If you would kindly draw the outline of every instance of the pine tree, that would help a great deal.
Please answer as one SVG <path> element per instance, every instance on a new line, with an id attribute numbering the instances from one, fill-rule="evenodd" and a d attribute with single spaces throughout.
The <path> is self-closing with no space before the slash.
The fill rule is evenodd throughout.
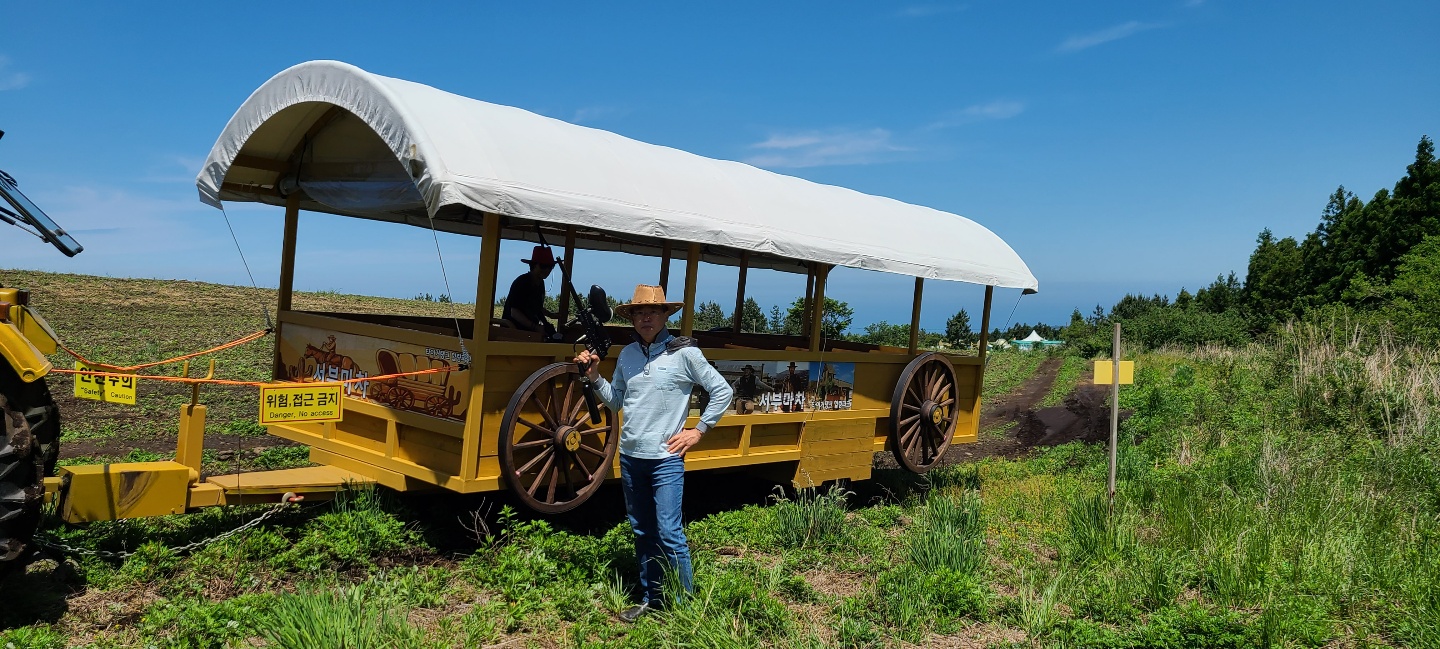
<path id="1" fill-rule="evenodd" d="M 953 347 L 960 347 L 972 344 L 976 340 L 972 331 L 968 314 L 965 309 L 961 309 L 947 320 L 944 336 L 944 341 Z"/>
<path id="2" fill-rule="evenodd" d="M 828 339 L 840 338 L 849 327 L 853 320 L 853 310 L 847 303 L 826 296 L 824 306 L 824 312 L 822 320 L 822 335 Z M 786 313 L 784 323 L 784 333 L 792 335 L 808 335 L 808 331 L 803 331 L 805 301 L 803 297 L 794 299 Z"/>
<path id="3" fill-rule="evenodd" d="M 743 304 L 742 312 L 741 331 L 745 332 L 760 333 L 767 333 L 768 325 L 767 319 L 762 309 L 756 300 L 752 298 L 747 298 Z"/>
<path id="4" fill-rule="evenodd" d="M 768 321 L 768 333 L 775 334 L 785 334 L 785 320 L 779 305 L 772 305 Z"/>
<path id="5" fill-rule="evenodd" d="M 727 327 L 732 324 L 717 302 L 708 301 L 700 303 L 695 312 L 694 329 L 700 331 L 712 330 Z"/>

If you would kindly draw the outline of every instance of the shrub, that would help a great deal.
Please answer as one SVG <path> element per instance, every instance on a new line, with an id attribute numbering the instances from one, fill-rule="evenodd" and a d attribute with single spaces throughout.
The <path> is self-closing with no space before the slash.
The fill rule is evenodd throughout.
<path id="1" fill-rule="evenodd" d="M 945 570 L 960 574 L 972 574 L 984 564 L 983 527 L 980 522 L 981 507 L 978 497 L 970 492 L 961 497 L 932 496 L 920 512 L 918 524 L 906 537 L 906 557 L 912 564 L 926 572 Z"/>
<path id="2" fill-rule="evenodd" d="M 7 649 L 62 649 L 67 646 L 66 638 L 57 632 L 43 626 L 27 626 L 14 629 L 0 631 L 0 648 Z"/>
<path id="3" fill-rule="evenodd" d="M 318 647 L 330 647 L 336 649 L 355 649 L 417 647 L 424 646 L 423 635 L 393 611 L 379 607 L 367 598 L 360 588 L 339 588 L 329 591 L 309 590 L 283 596 L 277 599 L 268 615 L 264 617 L 260 631 L 270 647 L 277 649 L 312 649 Z"/>
<path id="4" fill-rule="evenodd" d="M 1103 492 L 1088 496 L 1081 495 L 1071 499 L 1067 505 L 1066 518 L 1067 558 L 1081 564 L 1115 558 L 1131 550 L 1135 541 L 1128 527 L 1122 521 L 1126 516 L 1124 500 L 1116 497 L 1115 512 L 1111 513 L 1107 497 Z"/>
<path id="5" fill-rule="evenodd" d="M 849 492 L 835 487 L 822 493 L 812 488 L 801 489 L 793 501 L 781 494 L 773 496 L 775 503 L 770 509 L 774 541 L 782 547 L 797 548 L 813 545 L 826 546 L 840 543 L 846 536 L 846 498 Z"/>
<path id="6" fill-rule="evenodd" d="M 272 565 L 284 569 L 296 569 L 313 572 L 345 566 L 368 564 L 369 559 L 379 553 L 406 549 L 421 543 L 421 536 L 389 511 L 395 507 L 386 493 L 373 486 L 347 488 L 337 493 L 329 511 L 316 517 L 305 526 L 299 539 L 288 549 L 272 558 Z"/>

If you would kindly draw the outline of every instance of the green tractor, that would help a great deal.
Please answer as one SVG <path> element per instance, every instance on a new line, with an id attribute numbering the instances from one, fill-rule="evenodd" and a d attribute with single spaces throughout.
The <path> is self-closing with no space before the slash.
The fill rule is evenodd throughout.
<path id="1" fill-rule="evenodd" d="M 53 369 L 46 355 L 56 351 L 58 343 L 54 331 L 37 312 L 30 308 L 28 291 L 0 286 L 0 413 L 5 436 L 0 441 L 0 578 L 23 564 L 33 548 L 32 538 L 40 521 L 45 492 L 44 478 L 53 473 L 58 454 L 60 416 L 44 377 Z M 69 257 L 84 249 L 20 191 L 14 178 L 0 169 L 0 220 L 54 245 Z"/>

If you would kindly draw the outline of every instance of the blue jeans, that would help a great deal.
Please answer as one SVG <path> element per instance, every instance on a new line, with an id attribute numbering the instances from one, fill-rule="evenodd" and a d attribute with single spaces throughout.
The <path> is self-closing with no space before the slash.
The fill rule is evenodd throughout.
<path id="1" fill-rule="evenodd" d="M 640 567 L 640 583 L 644 601 L 659 604 L 664 602 L 662 583 L 667 568 L 675 571 L 684 594 L 693 592 L 691 559 L 683 527 L 681 508 L 683 498 L 684 460 L 679 456 L 660 459 L 640 459 L 621 454 L 622 483 L 628 517 L 634 531 L 637 556 Z"/>

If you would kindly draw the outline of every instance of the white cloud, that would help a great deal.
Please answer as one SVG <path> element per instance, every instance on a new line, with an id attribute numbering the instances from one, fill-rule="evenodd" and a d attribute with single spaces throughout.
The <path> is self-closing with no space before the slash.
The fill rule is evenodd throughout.
<path id="1" fill-rule="evenodd" d="M 1057 51 L 1064 53 L 1072 53 L 1110 42 L 1122 39 L 1144 31 L 1163 27 L 1166 25 L 1159 23 L 1144 23 L 1137 21 L 1131 21 L 1091 33 L 1073 36 L 1065 40 L 1057 47 Z"/>
<path id="2" fill-rule="evenodd" d="M 204 158 L 177 154 L 162 156 L 159 162 L 150 166 L 146 174 L 138 179 L 142 182 L 161 183 L 193 183 L 204 162 Z"/>
<path id="3" fill-rule="evenodd" d="M 1026 107 L 1025 102 L 1013 100 L 995 100 L 990 102 L 972 105 L 948 114 L 927 126 L 925 130 L 930 130 L 954 127 L 959 125 L 981 121 L 1010 119 L 1022 113 Z"/>
<path id="4" fill-rule="evenodd" d="M 53 191 L 45 191 L 29 195 L 47 214 L 87 249 L 80 258 L 139 256 L 187 248 L 198 242 L 192 240 L 191 218 L 210 210 L 196 201 L 151 197 L 108 187 L 72 186 Z M 57 253 L 42 243 L 39 248 L 30 252 L 43 258 Z"/>
<path id="5" fill-rule="evenodd" d="M 966 5 L 960 4 L 923 4 L 921 5 L 911 5 L 904 8 L 898 13 L 899 16 L 910 18 L 920 18 L 959 12 L 966 10 Z"/>
<path id="6" fill-rule="evenodd" d="M 579 108 L 574 113 L 570 121 L 579 124 L 623 117 L 631 113 L 632 109 L 627 107 L 606 105 L 597 105 Z"/>
<path id="7" fill-rule="evenodd" d="M 0 91 L 20 89 L 28 85 L 30 78 L 28 74 L 10 70 L 10 61 L 8 57 L 4 56 L 0 56 Z"/>
<path id="8" fill-rule="evenodd" d="M 761 150 L 758 154 L 743 161 L 760 167 L 779 168 L 794 168 L 824 166 L 868 164 L 885 161 L 909 149 L 894 143 L 890 131 L 883 129 L 863 130 L 811 131 L 773 134 L 766 140 L 753 144 L 749 148 Z"/>

